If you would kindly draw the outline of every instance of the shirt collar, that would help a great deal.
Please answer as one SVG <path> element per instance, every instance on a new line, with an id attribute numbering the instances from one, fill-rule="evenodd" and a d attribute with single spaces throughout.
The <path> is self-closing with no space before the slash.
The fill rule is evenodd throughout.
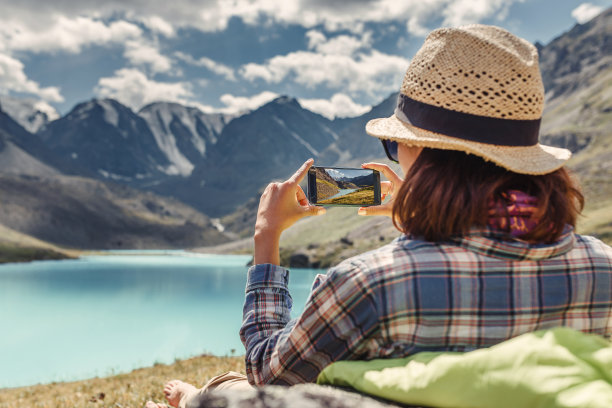
<path id="1" fill-rule="evenodd" d="M 487 256 L 517 260 L 531 260 L 536 261 L 551 258 L 562 255 L 572 250 L 575 245 L 576 240 L 573 228 L 567 225 L 562 234 L 556 242 L 541 244 L 532 244 L 514 237 L 506 233 L 494 230 L 488 227 L 484 227 L 472 228 L 468 234 L 463 236 L 453 237 L 444 242 L 439 242 L 439 244 L 449 244 L 455 246 L 459 246 L 482 255 Z M 404 235 L 398 240 L 423 240 L 421 238 L 410 235 Z"/>

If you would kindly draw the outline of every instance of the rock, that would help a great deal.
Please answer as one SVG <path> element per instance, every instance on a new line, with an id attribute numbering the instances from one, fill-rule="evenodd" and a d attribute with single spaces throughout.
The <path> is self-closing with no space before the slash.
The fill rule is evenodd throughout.
<path id="1" fill-rule="evenodd" d="M 311 266 L 310 261 L 308 254 L 301 252 L 296 252 L 291 255 L 289 262 L 289 266 L 292 268 L 307 268 Z"/>
<path id="2" fill-rule="evenodd" d="M 275 386 L 258 387 L 251 390 L 218 390 L 203 394 L 196 405 L 189 403 L 186 408 L 202 408 L 206 407 L 213 408 L 241 408 L 245 407 L 254 408 L 274 408 L 281 407 L 304 408 L 351 408 L 355 407 L 366 408 L 382 408 L 397 407 L 402 405 L 395 405 L 389 402 L 378 400 L 358 393 L 346 391 L 338 388 L 313 384 L 301 384 L 289 387 Z"/>
<path id="3" fill-rule="evenodd" d="M 350 239 L 347 237 L 342 237 L 340 240 L 341 243 L 349 246 L 353 246 L 354 242 Z"/>

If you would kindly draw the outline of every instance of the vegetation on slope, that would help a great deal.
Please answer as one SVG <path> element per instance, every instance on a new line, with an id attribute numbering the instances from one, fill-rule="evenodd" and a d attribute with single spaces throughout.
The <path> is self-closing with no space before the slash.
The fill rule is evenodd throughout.
<path id="1" fill-rule="evenodd" d="M 13 230 L 5 226 L 0 224 L 0 263 L 15 262 L 24 262 L 36 260 L 68 259 L 76 256 L 77 252 L 64 249 L 19 232 Z"/>

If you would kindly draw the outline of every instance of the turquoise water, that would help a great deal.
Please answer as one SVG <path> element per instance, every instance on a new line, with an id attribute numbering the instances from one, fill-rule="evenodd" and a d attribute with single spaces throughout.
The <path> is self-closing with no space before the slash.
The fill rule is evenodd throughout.
<path id="1" fill-rule="evenodd" d="M 339 189 L 339 192 L 332 196 L 331 197 L 325 198 L 325 200 L 329 200 L 341 197 L 350 193 L 356 191 L 356 189 Z"/>
<path id="2" fill-rule="evenodd" d="M 239 338 L 248 256 L 200 255 L 172 251 L 161 254 L 153 252 L 84 257 L 77 260 L 51 261 L 0 265 L 0 387 L 10 387 L 109 375 L 156 363 L 171 363 L 177 358 L 184 358 L 205 353 L 220 355 L 243 354 L 244 350 Z M 294 300 L 294 317 L 301 311 L 315 275 L 323 271 L 312 269 L 292 269 L 289 286 Z"/>

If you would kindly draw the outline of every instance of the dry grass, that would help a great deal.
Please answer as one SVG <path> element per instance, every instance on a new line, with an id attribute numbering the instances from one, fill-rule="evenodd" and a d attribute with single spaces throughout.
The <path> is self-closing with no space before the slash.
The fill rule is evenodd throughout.
<path id="1" fill-rule="evenodd" d="M 152 367 L 135 370 L 129 373 L 103 378 L 97 378 L 74 382 L 58 383 L 0 390 L 0 408 L 39 408 L 88 407 L 92 408 L 111 407 L 118 408 L 143 407 L 147 400 L 152 400 L 158 402 L 165 402 L 162 392 L 163 384 L 172 379 L 180 379 L 198 386 L 202 386 L 212 377 L 223 372 L 234 371 L 244 373 L 244 357 L 225 357 L 201 356 L 185 360 L 181 360 L 169 365 L 158 364 Z"/>

